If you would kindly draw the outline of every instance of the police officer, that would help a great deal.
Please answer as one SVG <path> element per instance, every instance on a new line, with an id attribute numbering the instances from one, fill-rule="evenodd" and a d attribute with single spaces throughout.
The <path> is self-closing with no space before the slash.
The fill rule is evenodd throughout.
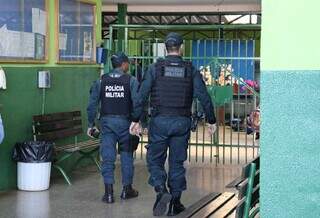
<path id="1" fill-rule="evenodd" d="M 166 49 L 168 55 L 163 59 L 159 59 L 156 63 L 151 65 L 145 75 L 139 91 L 140 99 L 138 106 L 140 111 L 150 93 L 151 117 L 149 131 L 149 144 L 147 150 L 147 164 L 150 175 L 149 184 L 153 186 L 157 194 L 153 209 L 153 216 L 161 216 L 166 212 L 168 203 L 170 202 L 167 216 L 174 216 L 186 209 L 180 201 L 182 191 L 186 190 L 186 183 L 184 162 L 187 158 L 187 153 L 188 141 L 190 137 L 191 118 L 191 111 L 193 96 L 197 97 L 204 109 L 207 120 L 209 133 L 213 134 L 216 129 L 216 121 L 213 106 L 199 71 L 196 71 L 191 62 L 185 61 L 181 58 L 183 39 L 178 33 L 169 33 L 165 40 Z M 169 168 L 168 177 L 164 166 L 167 156 L 167 149 L 169 149 Z M 170 194 L 167 189 L 166 182 L 170 190 Z M 133 129 L 137 128 L 137 124 Z"/>
<path id="2" fill-rule="evenodd" d="M 113 69 L 109 74 L 104 74 L 100 81 L 95 82 L 91 90 L 89 104 L 87 110 L 89 127 L 87 133 L 91 138 L 97 128 L 94 125 L 94 121 L 96 117 L 97 109 L 99 103 L 101 104 L 100 113 L 100 118 L 102 137 L 100 151 L 102 159 L 102 174 L 105 185 L 105 193 L 102 200 L 107 203 L 114 203 L 114 198 L 113 191 L 115 163 L 117 154 L 116 145 L 118 142 L 120 148 L 122 179 L 123 189 L 120 198 L 125 199 L 133 198 L 138 196 L 138 191 L 132 188 L 134 170 L 133 159 L 133 152 L 130 146 L 129 128 L 132 120 L 138 121 L 139 119 L 134 119 L 136 113 L 133 109 L 133 104 L 136 100 L 137 96 L 138 84 L 137 80 L 133 77 L 127 74 L 129 67 L 129 59 L 124 53 L 120 52 L 111 57 Z"/>

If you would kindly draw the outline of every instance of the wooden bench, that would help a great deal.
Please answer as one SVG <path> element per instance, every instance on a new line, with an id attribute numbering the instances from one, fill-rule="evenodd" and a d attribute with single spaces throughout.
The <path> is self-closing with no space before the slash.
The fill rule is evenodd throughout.
<path id="1" fill-rule="evenodd" d="M 241 175 L 242 180 L 237 182 L 237 187 L 238 193 L 229 192 L 219 193 L 212 193 L 206 196 L 199 201 L 192 205 L 176 217 L 181 218 L 222 218 L 226 217 L 247 218 L 253 218 L 257 215 L 259 211 L 259 207 L 255 207 L 259 201 L 259 191 L 260 187 L 259 182 L 260 175 L 259 162 L 259 157 L 254 160 L 243 167 L 242 176 Z"/>
<path id="2" fill-rule="evenodd" d="M 74 165 L 72 169 L 76 167 L 83 159 L 89 159 L 93 161 L 100 171 L 100 164 L 96 152 L 98 151 L 100 143 L 98 139 L 91 140 L 87 140 L 82 142 L 78 142 L 78 135 L 83 133 L 81 117 L 81 111 L 73 111 L 71 112 L 66 112 L 38 115 L 33 116 L 33 136 L 35 141 L 48 141 L 54 143 L 54 154 L 53 167 L 61 173 L 68 184 L 71 185 L 71 181 L 65 170 L 63 168 L 61 163 L 72 156 L 76 154 L 80 154 L 80 157 Z M 74 142 L 66 145 L 62 145 L 55 142 L 61 139 L 71 138 L 69 137 L 74 137 Z"/>

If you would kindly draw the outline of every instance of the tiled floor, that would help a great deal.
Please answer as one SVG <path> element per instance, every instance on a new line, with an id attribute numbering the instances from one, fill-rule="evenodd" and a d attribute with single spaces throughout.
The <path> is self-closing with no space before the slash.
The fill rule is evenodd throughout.
<path id="1" fill-rule="evenodd" d="M 92 167 L 75 171 L 72 175 L 73 182 L 73 186 L 67 186 L 60 177 L 53 179 L 51 187 L 48 191 L 40 192 L 33 192 L 13 191 L 6 193 L 0 193 L 0 218 L 7 218 L 80 218 L 147 218 L 152 217 L 152 207 L 154 202 L 155 196 L 152 188 L 147 184 L 148 174 L 144 161 L 136 160 L 135 181 L 135 187 L 140 191 L 140 196 L 136 199 L 125 201 L 120 201 L 119 196 L 121 190 L 119 166 L 116 170 L 117 183 L 115 187 L 116 203 L 112 205 L 108 205 L 101 202 L 101 197 L 104 191 L 103 183 L 99 173 Z M 198 200 L 210 192 L 221 192 L 225 190 L 224 186 L 240 174 L 240 166 L 215 166 L 215 164 L 195 163 L 190 164 L 186 163 L 187 169 L 188 190 L 184 192 L 182 201 L 187 206 Z"/>

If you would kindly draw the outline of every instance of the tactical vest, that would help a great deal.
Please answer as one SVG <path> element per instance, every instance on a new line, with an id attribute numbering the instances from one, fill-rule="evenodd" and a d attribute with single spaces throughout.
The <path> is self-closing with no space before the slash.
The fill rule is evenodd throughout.
<path id="1" fill-rule="evenodd" d="M 130 86 L 130 75 L 125 74 L 117 78 L 112 77 L 108 75 L 103 75 L 101 82 L 101 116 L 112 115 L 121 115 L 129 117 L 131 112 L 132 106 Z"/>
<path id="2" fill-rule="evenodd" d="M 151 107 L 153 107 L 158 114 L 165 115 L 190 116 L 193 96 L 193 83 L 192 66 L 191 62 L 184 61 L 176 62 L 171 62 L 167 60 L 158 60 L 155 66 L 155 72 L 156 76 L 154 85 L 151 91 Z"/>

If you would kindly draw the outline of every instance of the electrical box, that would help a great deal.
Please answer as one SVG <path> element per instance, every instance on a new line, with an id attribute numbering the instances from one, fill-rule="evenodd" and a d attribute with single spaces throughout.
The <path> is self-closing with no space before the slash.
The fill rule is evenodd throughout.
<path id="1" fill-rule="evenodd" d="M 51 86 L 51 80 L 50 71 L 39 71 L 38 74 L 38 88 L 50 88 Z"/>

